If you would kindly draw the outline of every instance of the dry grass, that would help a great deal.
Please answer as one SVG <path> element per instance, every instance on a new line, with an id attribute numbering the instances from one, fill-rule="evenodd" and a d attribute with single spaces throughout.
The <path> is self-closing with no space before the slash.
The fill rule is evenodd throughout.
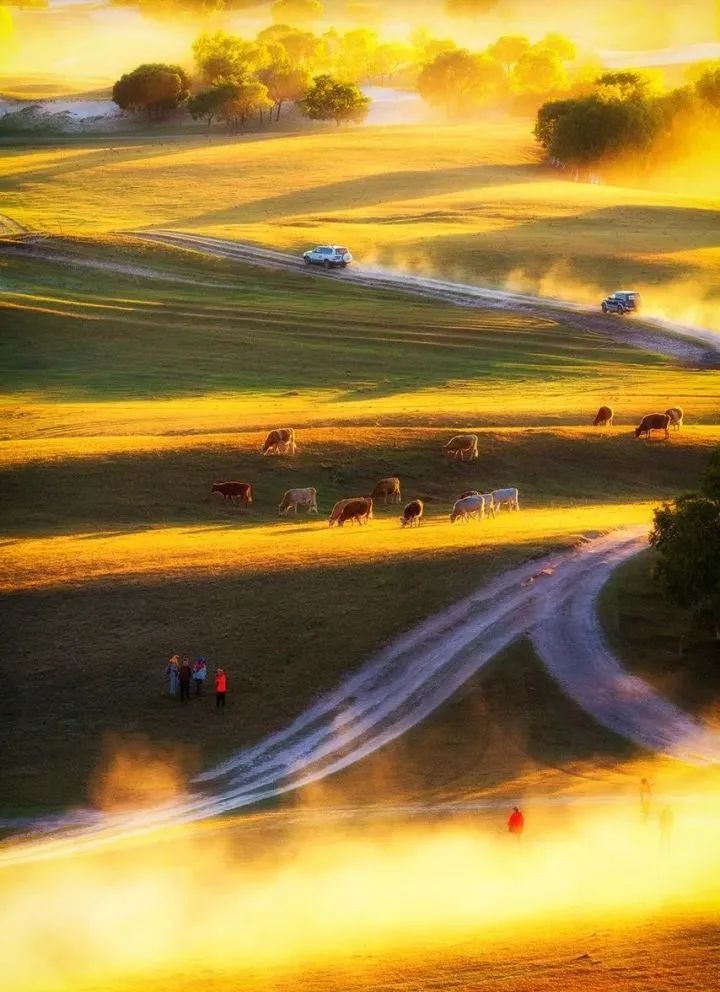
<path id="1" fill-rule="evenodd" d="M 216 234 L 292 250 L 317 242 L 349 243 L 360 261 L 457 277 L 482 284 L 507 285 L 588 301 L 622 284 L 636 284 L 645 291 L 655 312 L 718 324 L 712 274 L 719 260 L 716 235 L 720 192 L 715 184 L 675 194 L 568 182 L 540 167 L 529 120 L 501 124 L 332 130 L 312 134 L 190 137 L 128 143 L 71 141 L 62 147 L 18 150 L 5 155 L 0 166 L 5 211 L 31 227 L 58 233 L 93 233 L 148 227 L 167 227 Z M 197 175 L 203 176 L 202 193 L 198 196 Z"/>

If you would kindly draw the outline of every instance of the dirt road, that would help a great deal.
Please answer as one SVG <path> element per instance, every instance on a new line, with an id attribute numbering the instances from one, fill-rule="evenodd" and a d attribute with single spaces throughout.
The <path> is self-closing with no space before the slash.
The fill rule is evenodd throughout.
<path id="1" fill-rule="evenodd" d="M 399 637 L 335 690 L 321 698 L 284 729 L 237 753 L 195 779 L 195 790 L 184 801 L 134 815 L 105 816 L 88 812 L 34 825 L 54 836 L 27 857 L 48 856 L 71 845 L 94 847 L 168 823 L 188 822 L 212 817 L 282 795 L 319 780 L 358 761 L 405 733 L 434 711 L 504 647 L 520 636 L 529 635 L 562 689 L 600 723 L 646 748 L 694 765 L 720 764 L 720 734 L 658 695 L 650 686 L 625 672 L 604 641 L 595 612 L 596 596 L 614 567 L 646 546 L 647 527 L 641 524 L 585 542 L 571 552 L 554 554 L 509 570 L 469 596 Z M 14 860 L 23 856 L 19 850 L 7 854 Z"/>
<path id="2" fill-rule="evenodd" d="M 372 288 L 411 293 L 465 307 L 481 306 L 506 309 L 557 320 L 572 318 L 572 324 L 639 348 L 668 356 L 694 367 L 720 367 L 720 335 L 712 331 L 652 318 L 640 320 L 607 317 L 598 312 L 596 308 L 560 300 L 490 289 L 439 279 L 422 277 L 355 265 L 341 272 L 335 271 L 326 273 L 318 267 L 307 268 L 300 257 L 231 240 L 172 231 L 133 232 L 136 237 L 266 267 L 305 271 L 309 274 L 345 280 Z"/>

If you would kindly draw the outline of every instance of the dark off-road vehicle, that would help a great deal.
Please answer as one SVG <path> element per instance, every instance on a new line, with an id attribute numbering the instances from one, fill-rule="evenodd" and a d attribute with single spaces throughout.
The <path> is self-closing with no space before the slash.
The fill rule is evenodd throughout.
<path id="1" fill-rule="evenodd" d="M 617 291 L 602 301 L 601 307 L 603 314 L 614 313 L 621 315 L 628 313 L 637 313 L 641 309 L 642 303 L 642 299 L 640 293 L 633 291 Z"/>

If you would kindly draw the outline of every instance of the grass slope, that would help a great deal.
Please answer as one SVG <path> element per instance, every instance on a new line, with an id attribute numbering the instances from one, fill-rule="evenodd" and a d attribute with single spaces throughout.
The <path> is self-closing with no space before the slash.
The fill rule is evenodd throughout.
<path id="1" fill-rule="evenodd" d="M 6 339 L 0 374 L 6 388 L 0 478 L 5 498 L 3 600 L 7 685 L 3 698 L 2 794 L 13 808 L 39 808 L 82 800 L 110 736 L 143 737 L 188 768 L 213 759 L 279 726 L 390 638 L 460 596 L 508 564 L 614 526 L 648 520 L 652 501 L 672 495 L 699 473 L 709 446 L 720 439 L 714 419 L 717 372 L 692 372 L 564 324 L 490 311 L 466 310 L 229 264 L 157 247 L 69 242 L 65 262 L 2 257 Z M 377 477 L 398 473 L 406 495 L 426 498 L 429 516 L 420 531 L 400 531 L 396 508 L 381 509 L 370 527 L 330 531 L 322 521 L 277 520 L 278 497 L 291 485 L 317 485 L 324 511 L 340 496 L 367 492 Z M 184 709 L 162 694 L 164 661 L 173 650 L 206 656 L 230 670 L 232 694 L 224 719 L 217 719 L 208 697 Z M 459 490 L 511 484 L 522 487 L 523 513 L 465 527 L 449 525 L 446 513 Z M 667 443 L 635 443 L 628 430 L 636 415 L 673 401 L 686 406 L 690 426 Z M 247 515 L 210 501 L 209 484 L 219 478 L 245 478 L 257 486 L 257 501 Z M 258 448 L 263 429 L 283 421 L 299 428 L 300 453 L 295 460 L 261 458 Z M 440 448 L 450 431 L 471 426 L 481 430 L 481 459 L 467 466 L 442 460 Z M 625 425 L 607 433 L 583 426 L 602 399 L 611 399 Z M 122 267 L 93 270 L 72 261 Z"/>
<path id="2" fill-rule="evenodd" d="M 720 206 L 718 187 L 670 193 L 570 182 L 540 167 L 529 120 L 508 123 L 390 128 L 332 129 L 309 134 L 160 138 L 126 143 L 71 140 L 63 147 L 8 150 L 0 164 L 0 185 L 6 212 L 31 227 L 56 233 L 91 233 L 142 227 L 165 227 L 214 233 L 296 251 L 311 242 L 348 243 L 361 261 L 453 276 L 487 285 L 506 285 L 590 301 L 623 284 L 645 289 L 652 311 L 702 322 L 717 318 L 716 284 L 712 276 L 720 258 L 716 235 Z M 201 195 L 196 183 L 203 176 Z"/>

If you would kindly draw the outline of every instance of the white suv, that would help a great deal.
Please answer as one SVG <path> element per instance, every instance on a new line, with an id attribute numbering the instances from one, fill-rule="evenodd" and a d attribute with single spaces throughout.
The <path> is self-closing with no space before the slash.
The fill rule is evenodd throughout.
<path id="1" fill-rule="evenodd" d="M 318 246 L 304 253 L 303 258 L 306 265 L 316 264 L 321 265 L 327 269 L 334 267 L 340 267 L 345 268 L 352 260 L 352 255 L 347 248 L 335 246 Z"/>

